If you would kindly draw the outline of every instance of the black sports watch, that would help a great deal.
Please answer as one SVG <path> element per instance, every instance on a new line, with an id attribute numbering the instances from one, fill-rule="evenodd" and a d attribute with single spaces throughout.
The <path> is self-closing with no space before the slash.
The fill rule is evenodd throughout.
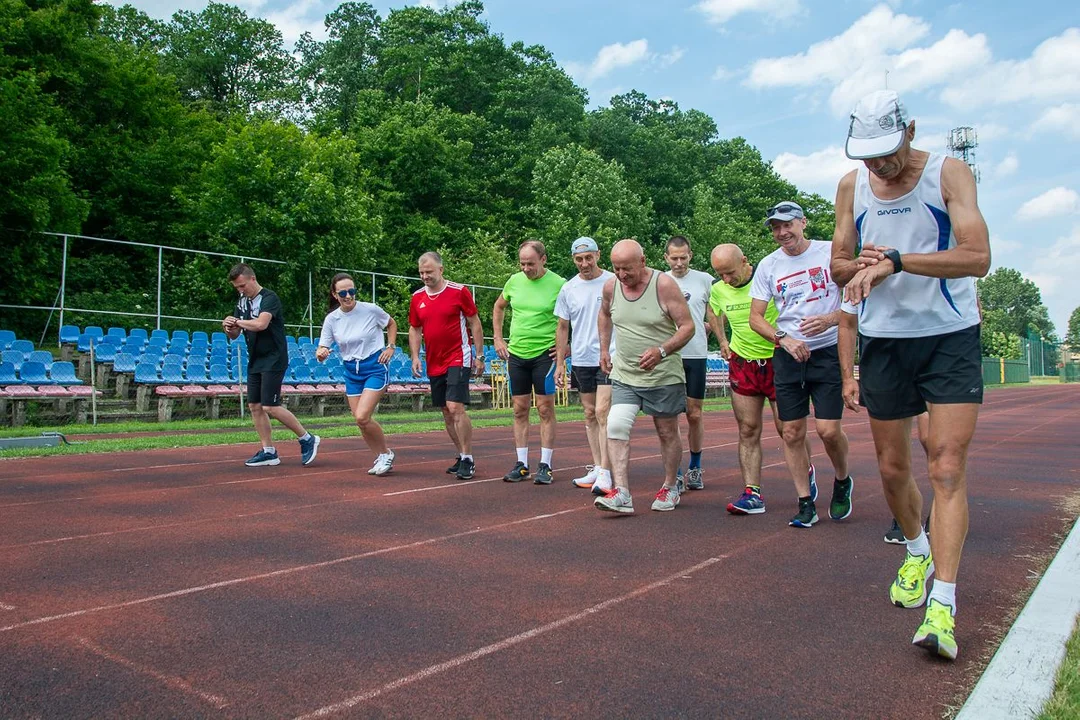
<path id="1" fill-rule="evenodd" d="M 787 336 L 786 332 L 782 330 L 777 330 L 774 334 L 773 341 L 775 346 L 779 346 L 782 339 Z"/>
<path id="2" fill-rule="evenodd" d="M 883 252 L 884 257 L 888 259 L 892 262 L 894 269 L 893 274 L 903 272 L 903 266 L 899 251 L 895 249 L 890 249 Z"/>

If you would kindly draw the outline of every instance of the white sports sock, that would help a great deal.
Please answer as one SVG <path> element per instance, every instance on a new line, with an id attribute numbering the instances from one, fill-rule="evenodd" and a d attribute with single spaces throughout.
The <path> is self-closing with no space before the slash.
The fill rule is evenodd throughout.
<path id="1" fill-rule="evenodd" d="M 467 455 L 462 453 L 461 458 L 462 460 L 466 460 L 473 461 L 474 459 L 473 455 L 469 454 Z"/>
<path id="2" fill-rule="evenodd" d="M 272 454 L 276 454 L 276 448 L 273 446 L 264 446 L 263 449 L 266 452 Z"/>
<path id="3" fill-rule="evenodd" d="M 552 448 L 545 448 L 541 447 L 541 458 L 540 463 L 546 464 L 550 467 L 551 465 L 553 450 Z"/>
<path id="4" fill-rule="evenodd" d="M 301 441 L 305 441 L 303 442 L 309 441 L 312 437 L 312 436 L 309 432 L 305 432 L 304 436 L 297 438 Z"/>
<path id="5" fill-rule="evenodd" d="M 920 532 L 918 537 L 914 539 L 906 539 L 908 553 L 925 557 L 930 555 L 930 547 L 928 539 L 925 533 L 920 527 Z"/>
<path id="6" fill-rule="evenodd" d="M 520 448 L 516 448 L 517 456 L 517 461 L 522 463 L 528 466 L 528 447 Z"/>
<path id="7" fill-rule="evenodd" d="M 955 598 L 956 584 L 934 579 L 928 600 L 935 600 L 950 607 L 951 612 L 954 616 L 956 612 Z"/>

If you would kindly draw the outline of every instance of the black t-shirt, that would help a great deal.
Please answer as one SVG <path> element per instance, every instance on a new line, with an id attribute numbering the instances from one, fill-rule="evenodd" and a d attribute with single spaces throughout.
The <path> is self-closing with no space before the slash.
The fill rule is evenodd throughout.
<path id="1" fill-rule="evenodd" d="M 257 319 L 261 313 L 266 312 L 272 315 L 271 322 L 265 330 L 261 331 L 244 330 L 248 349 L 249 372 L 284 372 L 288 366 L 288 349 L 285 334 L 282 303 L 276 293 L 263 287 L 255 298 L 240 297 L 235 310 L 235 317 L 244 320 Z"/>

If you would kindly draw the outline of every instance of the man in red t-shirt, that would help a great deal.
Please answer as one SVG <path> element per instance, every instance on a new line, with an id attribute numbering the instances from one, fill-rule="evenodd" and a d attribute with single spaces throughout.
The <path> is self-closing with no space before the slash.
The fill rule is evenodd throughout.
<path id="1" fill-rule="evenodd" d="M 421 376 L 420 346 L 422 340 L 426 349 L 427 374 L 430 380 L 432 404 L 442 409 L 446 429 L 458 452 L 458 459 L 446 472 L 462 479 L 471 479 L 475 473 L 475 465 L 471 450 L 472 425 L 465 408 L 470 402 L 470 375 L 481 376 L 484 370 L 483 331 L 474 300 L 467 287 L 444 279 L 441 256 L 435 252 L 425 252 L 418 260 L 419 273 L 424 285 L 412 295 L 409 313 L 409 338 L 413 376 Z M 476 349 L 470 348 L 469 335 Z"/>

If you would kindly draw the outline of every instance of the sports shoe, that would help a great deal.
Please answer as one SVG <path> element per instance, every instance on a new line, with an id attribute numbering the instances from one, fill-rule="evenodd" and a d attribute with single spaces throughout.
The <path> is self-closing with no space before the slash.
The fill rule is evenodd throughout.
<path id="1" fill-rule="evenodd" d="M 926 601 L 927 593 L 927 582 L 934 571 L 934 564 L 931 555 L 924 556 L 912 554 L 908 552 L 902 565 L 898 571 L 896 578 L 890 587 L 889 593 L 890 601 L 899 607 L 906 608 L 915 608 L 920 606 Z"/>
<path id="2" fill-rule="evenodd" d="M 473 478 L 475 474 L 475 462 L 471 459 L 459 459 L 458 469 L 455 473 L 458 479 L 464 480 L 468 480 Z"/>
<path id="3" fill-rule="evenodd" d="M 624 488 L 617 487 L 610 490 L 601 497 L 599 497 L 594 501 L 594 505 L 600 510 L 605 511 L 627 514 L 632 514 L 634 511 L 632 498 L 628 490 Z"/>
<path id="4" fill-rule="evenodd" d="M 316 457 L 321 440 L 320 436 L 316 435 L 312 435 L 308 441 L 299 440 L 301 455 L 302 465 L 308 465 L 312 463 Z"/>
<path id="5" fill-rule="evenodd" d="M 612 489 L 613 483 L 610 472 L 606 472 L 601 470 L 597 473 L 597 477 L 592 486 L 591 493 L 598 496 L 603 496 Z"/>
<path id="6" fill-rule="evenodd" d="M 927 606 L 924 620 L 913 637 L 912 644 L 926 649 L 930 652 L 951 660 L 956 660 L 958 650 L 954 635 L 955 620 L 949 606 L 935 599 L 931 599 Z"/>
<path id="7" fill-rule="evenodd" d="M 813 463 L 811 463 L 808 470 L 809 494 L 811 501 L 816 503 L 818 496 L 818 487 L 816 481 L 816 469 Z"/>
<path id="8" fill-rule="evenodd" d="M 760 494 L 760 490 L 747 486 L 739 499 L 727 505 L 727 511 L 732 514 L 741 515 L 761 514 L 766 511 L 764 501 Z"/>
<path id="9" fill-rule="evenodd" d="M 533 478 L 534 484 L 541 485 L 550 485 L 553 481 L 552 471 L 549 465 L 545 463 L 541 463 L 538 465 L 538 469 Z"/>
<path id="10" fill-rule="evenodd" d="M 504 476 L 503 480 L 506 482 L 520 482 L 529 478 L 530 472 L 527 465 L 519 461 L 515 465 L 513 469 Z"/>
<path id="11" fill-rule="evenodd" d="M 387 474 L 392 470 L 392 466 L 395 458 L 395 454 L 392 450 L 388 450 L 388 452 L 378 455 L 374 464 L 368 472 L 369 475 L 383 476 Z"/>
<path id="12" fill-rule="evenodd" d="M 890 529 L 884 534 L 884 542 L 891 544 L 904 545 L 906 544 L 906 538 L 896 519 L 894 518 Z"/>
<path id="13" fill-rule="evenodd" d="M 681 466 L 677 471 L 675 486 L 680 494 L 685 491 L 686 487 L 683 472 Z"/>
<path id="14" fill-rule="evenodd" d="M 586 465 L 587 472 L 583 477 L 576 478 L 572 481 L 575 486 L 581 488 L 591 488 L 595 482 L 599 474 L 600 468 L 594 465 Z"/>
<path id="15" fill-rule="evenodd" d="M 813 500 L 805 500 L 799 499 L 799 511 L 789 522 L 789 526 L 800 528 L 810 528 L 819 520 Z"/>
<path id="16" fill-rule="evenodd" d="M 845 480 L 834 480 L 834 487 L 829 511 L 831 519 L 835 521 L 846 519 L 851 515 L 852 507 L 853 478 L 849 475 Z"/>
<path id="17" fill-rule="evenodd" d="M 656 495 L 651 507 L 652 511 L 670 511 L 675 509 L 679 504 L 681 497 L 681 492 L 679 488 L 675 486 L 662 486 Z"/>
<path id="18" fill-rule="evenodd" d="M 272 452 L 268 452 L 261 448 L 258 452 L 245 462 L 245 465 L 249 467 L 264 466 L 272 466 L 280 464 L 280 460 L 276 450 Z"/>
<path id="19" fill-rule="evenodd" d="M 690 490 L 703 490 L 704 486 L 702 478 L 702 470 L 699 466 L 698 468 L 689 468 L 686 474 L 686 488 Z"/>
<path id="20" fill-rule="evenodd" d="M 449 467 L 445 470 L 446 474 L 456 475 L 459 471 L 462 463 L 462 459 L 459 455 L 453 465 Z"/>

